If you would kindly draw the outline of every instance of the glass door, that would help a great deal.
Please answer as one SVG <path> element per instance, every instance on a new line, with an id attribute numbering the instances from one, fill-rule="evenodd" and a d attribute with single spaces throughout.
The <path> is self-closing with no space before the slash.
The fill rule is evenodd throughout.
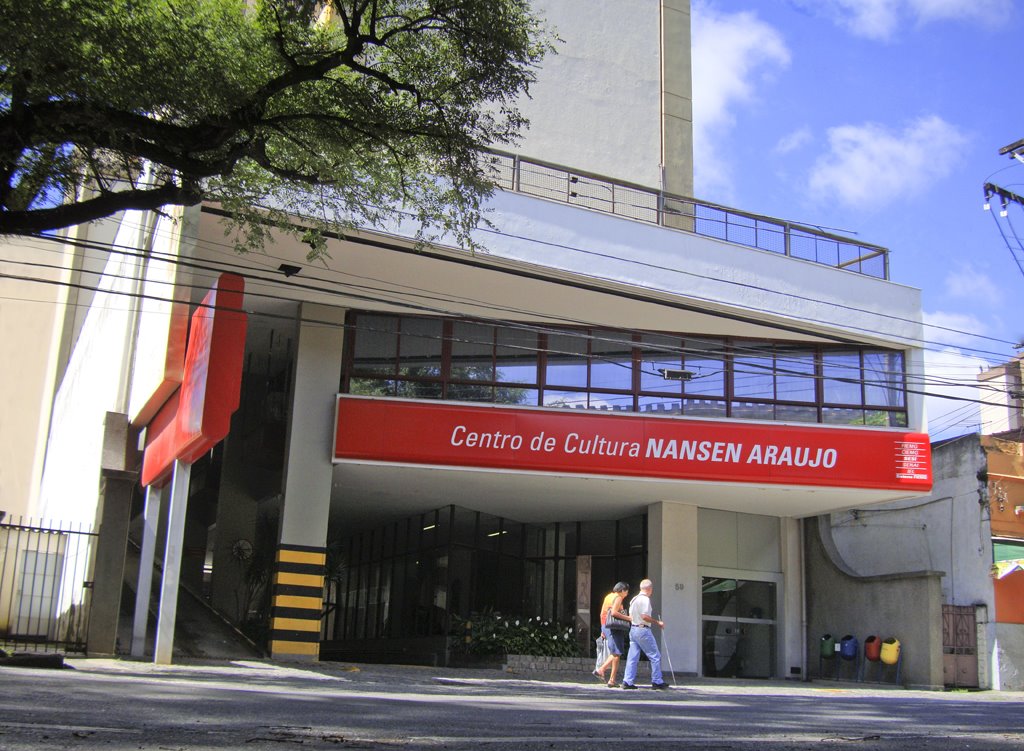
<path id="1" fill-rule="evenodd" d="M 717 577 L 702 577 L 702 592 L 703 675 L 709 677 L 770 678 L 774 675 L 776 659 L 776 583 Z"/>

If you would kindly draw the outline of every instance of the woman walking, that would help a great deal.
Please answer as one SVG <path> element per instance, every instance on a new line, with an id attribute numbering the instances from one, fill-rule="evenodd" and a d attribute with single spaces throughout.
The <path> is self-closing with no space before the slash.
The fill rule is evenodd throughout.
<path id="1" fill-rule="evenodd" d="M 626 635 L 629 631 L 630 625 L 630 616 L 624 609 L 624 601 L 629 592 L 629 585 L 624 582 L 618 582 L 614 586 L 612 591 L 605 597 L 601 607 L 601 632 L 607 642 L 609 652 L 609 656 L 602 665 L 592 672 L 595 676 L 604 682 L 606 670 L 610 667 L 610 675 L 607 682 L 607 687 L 617 687 L 616 679 L 619 662 L 626 649 Z"/>

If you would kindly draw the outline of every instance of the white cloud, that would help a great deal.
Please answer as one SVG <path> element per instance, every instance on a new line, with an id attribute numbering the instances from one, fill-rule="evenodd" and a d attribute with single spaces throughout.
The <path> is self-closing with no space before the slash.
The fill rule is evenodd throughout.
<path id="1" fill-rule="evenodd" d="M 992 306 L 1000 305 L 1002 301 L 1002 294 L 998 286 L 989 276 L 968 263 L 961 263 L 957 269 L 947 274 L 944 282 L 946 292 L 950 297 L 970 300 L 979 305 Z"/>
<path id="2" fill-rule="evenodd" d="M 937 181 L 948 175 L 960 158 L 960 153 L 967 139 L 961 130 L 935 115 L 916 120 L 899 133 L 876 123 L 837 126 L 828 130 L 830 151 L 818 160 L 812 169 L 809 182 L 813 192 L 826 199 L 834 198 L 847 205 L 861 209 L 876 207 L 892 201 L 923 193 Z"/>
<path id="3" fill-rule="evenodd" d="M 1013 12 L 1013 0 L 907 0 L 907 5 L 919 22 L 924 23 L 935 21 L 970 21 L 993 27 L 1002 25 Z"/>
<path id="4" fill-rule="evenodd" d="M 893 37 L 904 22 L 919 25 L 944 21 L 967 21 L 994 28 L 1004 23 L 1013 11 L 1013 0 L 797 0 L 801 6 L 813 12 L 826 16 L 855 35 L 878 40 L 887 40 Z"/>
<path id="5" fill-rule="evenodd" d="M 924 330 L 924 338 L 926 342 L 958 346 L 968 345 L 984 332 L 984 325 L 975 317 L 969 314 L 939 311 L 931 313 L 923 312 Z"/>
<path id="6" fill-rule="evenodd" d="M 813 137 L 811 130 L 806 125 L 782 137 L 777 143 L 774 149 L 775 153 L 782 155 L 788 154 L 797 150 L 811 141 Z"/>
<path id="7" fill-rule="evenodd" d="M 907 384 L 911 389 L 925 391 L 925 409 L 928 420 L 928 431 L 932 440 L 952 437 L 978 431 L 980 426 L 980 409 L 976 402 L 980 397 L 976 376 L 981 369 L 988 367 L 988 363 L 979 358 L 964 354 L 956 348 L 949 348 L 939 351 L 925 351 L 925 380 L 923 384 L 911 382 Z"/>
<path id="8" fill-rule="evenodd" d="M 704 2 L 697 1 L 692 6 L 692 41 L 695 177 L 701 195 L 728 196 L 731 192 L 731 163 L 720 152 L 717 137 L 735 123 L 735 109 L 755 99 L 759 82 L 790 63 L 790 54 L 780 33 L 751 12 L 721 13 Z"/>

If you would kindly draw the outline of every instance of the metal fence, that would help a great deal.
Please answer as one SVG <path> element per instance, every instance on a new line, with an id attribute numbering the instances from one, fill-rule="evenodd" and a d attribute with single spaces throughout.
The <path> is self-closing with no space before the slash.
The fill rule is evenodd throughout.
<path id="1" fill-rule="evenodd" d="M 97 535 L 85 524 L 44 523 L 40 520 L 7 517 L 0 520 L 0 646 L 7 650 L 85 652 L 91 599 L 91 573 L 93 545 Z"/>
<path id="2" fill-rule="evenodd" d="M 501 152 L 490 152 L 492 176 L 502 189 L 605 212 L 631 219 L 693 232 L 697 234 L 884 279 L 889 279 L 888 250 L 883 247 L 859 242 L 811 226 L 748 213 L 706 202 L 670 194 L 631 184 Z"/>

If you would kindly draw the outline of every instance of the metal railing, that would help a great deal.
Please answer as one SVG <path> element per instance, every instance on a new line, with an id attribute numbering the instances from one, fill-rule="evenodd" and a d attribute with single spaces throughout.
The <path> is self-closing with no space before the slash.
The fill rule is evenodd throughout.
<path id="1" fill-rule="evenodd" d="M 0 646 L 7 650 L 85 652 L 91 599 L 91 555 L 96 534 L 84 525 L 58 524 L 8 517 L 0 520 Z"/>
<path id="2" fill-rule="evenodd" d="M 501 189 L 556 201 L 660 225 L 883 279 L 889 279 L 888 248 L 860 242 L 807 225 L 748 213 L 703 201 L 666 193 L 649 188 L 503 152 L 493 151 L 489 154 L 495 182 Z"/>

